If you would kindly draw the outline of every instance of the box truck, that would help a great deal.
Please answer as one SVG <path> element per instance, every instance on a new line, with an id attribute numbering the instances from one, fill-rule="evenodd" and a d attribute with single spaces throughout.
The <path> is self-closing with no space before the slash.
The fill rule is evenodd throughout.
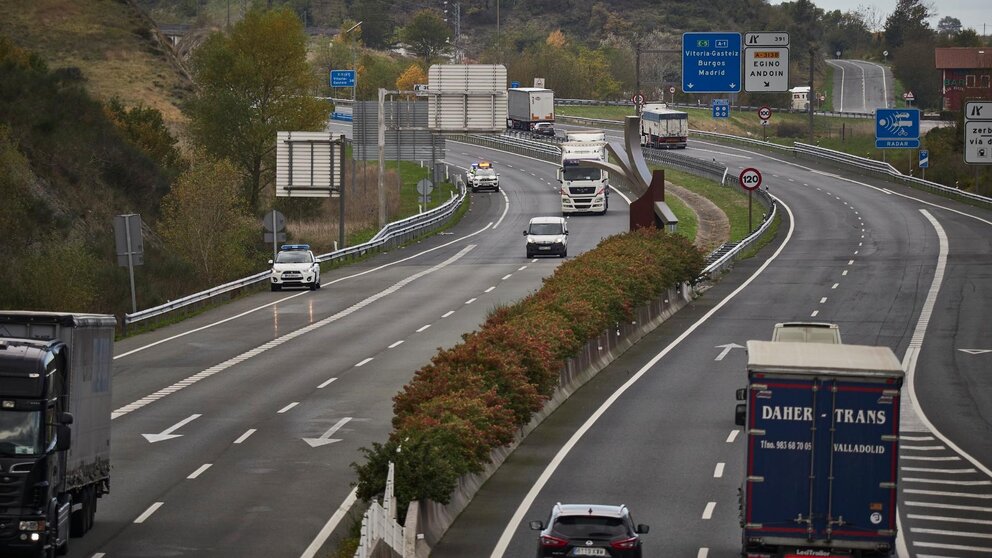
<path id="1" fill-rule="evenodd" d="M 687 146 L 688 124 L 688 113 L 681 111 L 670 109 L 664 104 L 647 104 L 642 108 L 641 117 L 641 145 L 656 148 L 676 148 L 683 149 Z"/>
<path id="2" fill-rule="evenodd" d="M 68 552 L 69 536 L 82 536 L 92 527 L 98 498 L 109 492 L 112 354 L 116 322 L 112 315 L 0 311 L 0 555 L 54 556 Z"/>
<path id="3" fill-rule="evenodd" d="M 592 167 L 580 166 L 580 160 L 591 160 L 608 161 L 605 132 L 598 130 L 590 131 L 567 131 L 566 140 L 561 146 L 562 156 L 561 166 L 558 170 L 558 179 L 561 184 L 560 191 L 563 214 L 590 212 L 605 214 L 608 208 L 609 180 L 607 171 Z"/>
<path id="4" fill-rule="evenodd" d="M 747 387 L 739 390 L 736 422 L 746 428 L 745 474 L 739 496 L 742 533 L 742 556 L 749 558 L 776 558 L 794 556 L 864 557 L 891 556 L 895 549 L 900 395 L 904 375 L 900 363 L 889 347 L 822 343 L 748 340 Z"/>
<path id="5" fill-rule="evenodd" d="M 547 89 L 522 87 L 508 89 L 507 108 L 507 128 L 528 131 L 532 131 L 535 124 L 540 123 L 554 123 L 555 119 L 553 91 Z"/>

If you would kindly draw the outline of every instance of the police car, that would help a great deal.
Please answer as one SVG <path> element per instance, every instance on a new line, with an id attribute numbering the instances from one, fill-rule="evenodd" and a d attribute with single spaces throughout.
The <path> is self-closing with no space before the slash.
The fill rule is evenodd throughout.
<path id="1" fill-rule="evenodd" d="M 477 192 L 482 189 L 491 189 L 497 192 L 500 190 L 499 181 L 499 176 L 494 170 L 491 162 L 487 161 L 482 161 L 477 163 L 472 163 L 468 173 L 468 182 L 472 192 Z"/>
<path id="2" fill-rule="evenodd" d="M 320 289 L 320 267 L 319 263 L 311 251 L 309 244 L 287 244 L 281 246 L 274 260 L 268 260 L 272 267 L 270 282 L 272 291 L 279 291 L 284 286 L 297 286 L 308 287 L 312 290 Z"/>

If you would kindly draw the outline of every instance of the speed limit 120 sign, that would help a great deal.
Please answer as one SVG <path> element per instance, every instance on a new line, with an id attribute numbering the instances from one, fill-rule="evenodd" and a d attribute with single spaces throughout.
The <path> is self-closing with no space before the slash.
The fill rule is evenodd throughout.
<path id="1" fill-rule="evenodd" d="M 755 190 L 760 187 L 762 181 L 762 177 L 759 171 L 754 168 L 744 168 L 739 175 L 739 184 L 745 189 L 751 191 Z"/>

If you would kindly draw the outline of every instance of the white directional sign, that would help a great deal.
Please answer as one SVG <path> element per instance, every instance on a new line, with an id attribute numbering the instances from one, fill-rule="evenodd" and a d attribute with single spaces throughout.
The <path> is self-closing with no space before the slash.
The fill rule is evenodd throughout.
<path id="1" fill-rule="evenodd" d="M 744 64 L 743 69 L 745 90 L 749 92 L 784 92 L 789 90 L 789 47 L 746 47 L 744 51 Z"/>
<path id="2" fill-rule="evenodd" d="M 992 101 L 984 102 L 967 102 L 965 108 L 965 162 L 969 164 L 992 165 Z"/>
<path id="3" fill-rule="evenodd" d="M 747 347 L 739 345 L 735 343 L 730 343 L 728 344 L 720 345 L 714 347 L 723 349 L 717 356 L 714 360 L 717 361 L 722 361 L 732 349 L 744 349 Z"/>
<path id="4" fill-rule="evenodd" d="M 158 434 L 143 434 L 149 443 L 154 443 L 180 437 L 184 435 L 178 434 L 171 434 L 175 431 L 203 415 L 200 414 L 194 414 L 164 430 Z"/>
<path id="5" fill-rule="evenodd" d="M 350 421 L 352 420 L 352 417 L 346 417 L 341 419 L 319 437 L 317 438 L 304 438 L 303 440 L 312 447 L 319 447 L 341 441 L 341 439 L 337 439 L 331 438 L 337 431 Z"/>
<path id="6" fill-rule="evenodd" d="M 761 47 L 765 46 L 774 47 L 784 47 L 790 44 L 788 32 L 761 32 L 757 33 L 745 33 L 745 48 L 750 47 Z"/>

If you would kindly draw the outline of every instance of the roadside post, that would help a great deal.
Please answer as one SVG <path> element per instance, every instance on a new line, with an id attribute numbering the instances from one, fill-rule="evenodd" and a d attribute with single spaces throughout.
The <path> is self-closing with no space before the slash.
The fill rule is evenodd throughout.
<path id="1" fill-rule="evenodd" d="M 766 105 L 761 107 L 758 111 L 758 115 L 761 122 L 762 129 L 763 133 L 763 141 L 767 141 L 767 128 L 769 125 L 769 120 L 772 116 L 772 112 L 771 108 Z"/>

